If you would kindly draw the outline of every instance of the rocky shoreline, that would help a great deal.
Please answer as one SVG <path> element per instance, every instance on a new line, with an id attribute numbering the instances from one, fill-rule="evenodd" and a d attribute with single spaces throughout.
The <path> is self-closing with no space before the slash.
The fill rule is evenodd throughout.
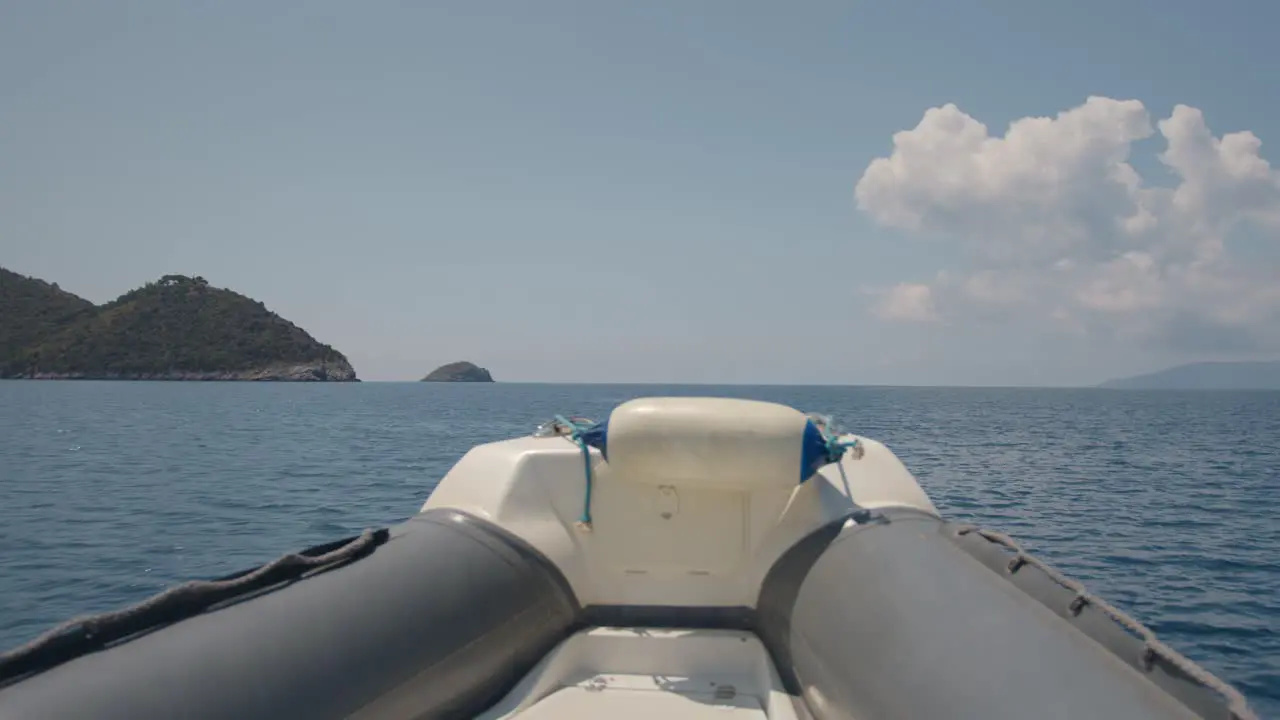
<path id="1" fill-rule="evenodd" d="M 54 380 L 110 380 L 133 381 L 263 381 L 286 382 L 360 382 L 350 363 L 316 362 L 315 363 L 281 364 L 267 367 L 233 371 L 171 371 L 159 373 L 87 373 L 81 372 L 69 373 L 41 372 L 13 375 L 13 379 Z"/>

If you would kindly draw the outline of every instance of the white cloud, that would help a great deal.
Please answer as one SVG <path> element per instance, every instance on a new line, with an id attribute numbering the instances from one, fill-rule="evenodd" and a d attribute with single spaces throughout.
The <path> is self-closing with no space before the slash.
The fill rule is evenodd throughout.
<path id="1" fill-rule="evenodd" d="M 927 322 L 937 320 L 937 315 L 933 302 L 931 289 L 928 285 L 913 283 L 900 283 L 883 292 L 876 306 L 876 313 L 884 319 L 897 321 L 916 322 Z"/>
<path id="2" fill-rule="evenodd" d="M 1280 342 L 1280 268 L 1237 259 L 1227 240 L 1242 231 L 1252 240 L 1274 243 L 1280 238 L 1280 175 L 1260 156 L 1261 141 L 1249 131 L 1214 137 L 1199 110 L 1182 105 L 1154 125 L 1140 101 L 1093 97 L 1056 117 L 1026 117 L 1012 122 L 1003 136 L 992 136 L 987 127 L 951 104 L 928 110 L 914 129 L 894 133 L 892 154 L 870 162 L 854 190 L 858 207 L 879 224 L 928 239 L 961 242 L 972 266 L 948 270 L 926 285 L 907 280 L 884 294 L 875 311 L 884 319 L 985 318 L 1059 324 L 1066 329 L 1184 345 Z M 1177 179 L 1174 187 L 1149 186 L 1129 162 L 1132 146 L 1158 132 L 1167 146 L 1157 157 Z"/>

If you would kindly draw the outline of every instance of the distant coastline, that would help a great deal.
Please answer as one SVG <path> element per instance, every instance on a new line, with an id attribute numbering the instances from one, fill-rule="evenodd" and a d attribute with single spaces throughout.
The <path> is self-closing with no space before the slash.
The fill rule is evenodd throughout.
<path id="1" fill-rule="evenodd" d="M 252 382 L 259 381 L 300 382 L 314 381 L 361 382 L 350 367 L 332 366 L 322 363 L 311 363 L 265 367 L 235 371 L 171 371 L 152 373 L 49 373 L 43 372 L 6 376 L 5 379 L 46 380 L 86 380 L 203 382 L 236 381 Z"/>
<path id="2" fill-rule="evenodd" d="M 1280 390 L 1280 362 L 1200 362 L 1186 364 L 1150 373 L 1109 380 L 1097 386 L 1110 389 L 1215 390 Z"/>
<path id="3" fill-rule="evenodd" d="M 348 357 L 267 308 L 263 303 L 230 290 L 211 286 L 204 278 L 169 274 L 99 306 L 49 282 L 0 268 L 0 379 L 225 382 L 361 382 Z M 1256 362 L 1199 362 L 1102 382 L 1093 388 L 1131 390 L 1280 390 L 1280 361 Z M 495 383 L 492 372 L 468 360 L 441 364 L 419 382 Z M 795 383 L 710 383 L 597 382 L 567 384 L 789 387 Z M 1006 386 L 871 385 L 867 387 L 1002 387 Z M 1073 387 L 1016 385 L 1007 387 Z"/>

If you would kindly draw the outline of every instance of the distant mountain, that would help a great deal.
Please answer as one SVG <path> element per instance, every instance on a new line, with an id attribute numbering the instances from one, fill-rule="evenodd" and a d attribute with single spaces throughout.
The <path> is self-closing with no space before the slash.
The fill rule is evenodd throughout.
<path id="1" fill-rule="evenodd" d="M 262 303 L 228 290 L 211 287 L 203 278 L 169 275 L 99 307 L 42 281 L 0 270 L 0 377 L 114 379 L 350 381 L 356 380 L 354 369 L 341 353 L 315 340 L 302 329 L 266 309 Z"/>
<path id="2" fill-rule="evenodd" d="M 1182 365 L 1157 372 L 1120 379 L 1115 379 L 1102 383 L 1100 387 L 1122 389 L 1246 389 L 1273 390 L 1280 389 L 1280 362 L 1201 362 Z"/>
<path id="3" fill-rule="evenodd" d="M 434 370 L 421 380 L 425 382 L 480 382 L 493 383 L 494 379 L 488 370 L 466 361 L 448 363 Z"/>

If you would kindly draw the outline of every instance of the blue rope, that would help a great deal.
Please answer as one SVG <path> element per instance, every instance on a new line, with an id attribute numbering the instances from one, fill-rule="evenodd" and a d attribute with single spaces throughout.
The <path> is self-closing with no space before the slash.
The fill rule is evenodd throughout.
<path id="1" fill-rule="evenodd" d="M 569 438 L 581 448 L 584 463 L 585 485 L 584 504 L 580 522 L 589 528 L 592 524 L 591 509 L 591 501 L 593 480 L 589 445 L 581 435 L 593 426 L 575 422 L 561 415 L 556 415 L 555 420 L 571 430 Z"/>
<path id="2" fill-rule="evenodd" d="M 824 418 L 825 422 L 819 427 L 826 445 L 827 460 L 831 463 L 838 463 L 847 451 L 857 448 L 859 442 L 857 438 L 845 441 L 839 439 L 840 432 L 834 428 L 833 422 L 828 418 Z"/>
<path id="3" fill-rule="evenodd" d="M 832 436 L 827 436 L 826 438 L 828 459 L 833 463 L 839 462 L 847 450 L 851 450 L 858 446 L 858 439 L 844 441 Z"/>

